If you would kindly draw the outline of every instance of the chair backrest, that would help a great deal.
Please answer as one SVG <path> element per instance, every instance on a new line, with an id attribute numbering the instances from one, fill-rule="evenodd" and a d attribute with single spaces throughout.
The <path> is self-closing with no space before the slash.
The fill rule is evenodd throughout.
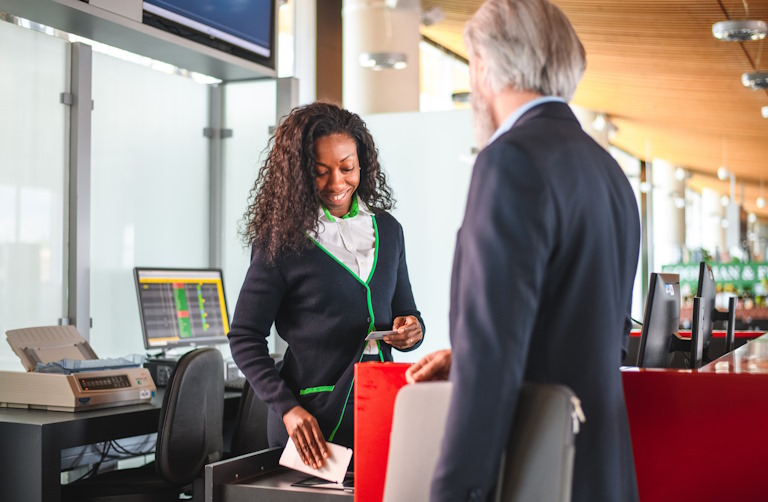
<path id="1" fill-rule="evenodd" d="M 222 355 L 216 348 L 207 347 L 193 350 L 183 355 L 177 362 L 166 388 L 160 415 L 155 460 L 159 475 L 166 481 L 173 484 L 188 484 L 201 475 L 205 464 L 221 460 L 223 447 L 224 371 Z"/>
<path id="2" fill-rule="evenodd" d="M 522 387 L 518 402 L 514 423 L 500 470 L 496 496 L 496 502 L 517 502 L 526 501 L 549 502 L 569 502 L 571 498 L 573 463 L 575 452 L 575 439 L 574 420 L 578 420 L 575 414 L 575 406 L 580 406 L 573 392 L 565 385 L 525 383 Z"/>
<path id="3" fill-rule="evenodd" d="M 231 442 L 231 456 L 237 456 L 269 448 L 267 429 L 268 406 L 258 398 L 250 385 L 246 382 L 242 392 L 237 416 Z"/>
<path id="4" fill-rule="evenodd" d="M 384 488 L 383 502 L 422 501 L 429 500 L 430 485 L 439 455 L 447 417 L 452 385 L 448 382 L 425 382 L 414 385 L 407 385 L 401 388 L 396 397 L 393 409 L 393 418 L 390 436 L 390 444 Z"/>
<path id="5" fill-rule="evenodd" d="M 522 387 L 514 423 L 504 458 L 501 464 L 495 497 L 496 502 L 563 502 L 570 501 L 574 448 L 573 414 L 574 410 L 573 393 L 563 385 L 526 383 Z M 383 501 L 388 502 L 427 500 L 444 433 L 451 393 L 451 382 L 429 382 L 404 386 L 398 393 L 394 406 Z"/>

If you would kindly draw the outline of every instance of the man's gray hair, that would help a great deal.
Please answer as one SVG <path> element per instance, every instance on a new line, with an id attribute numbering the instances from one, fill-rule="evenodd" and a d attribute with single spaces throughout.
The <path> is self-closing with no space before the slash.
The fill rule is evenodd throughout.
<path id="1" fill-rule="evenodd" d="M 557 96 L 570 101 L 583 74 L 586 64 L 585 51 L 568 19 L 558 7 L 547 0 L 487 0 L 465 25 L 464 38 L 470 58 L 479 57 L 485 62 L 488 72 L 489 85 L 495 93 L 504 87 L 509 86 L 521 91 L 532 91 L 545 95 Z"/>

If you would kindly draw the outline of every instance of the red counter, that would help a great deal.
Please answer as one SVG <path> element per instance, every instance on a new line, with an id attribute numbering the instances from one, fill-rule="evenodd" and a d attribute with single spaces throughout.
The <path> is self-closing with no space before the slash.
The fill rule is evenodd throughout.
<path id="1" fill-rule="evenodd" d="M 768 334 L 695 371 L 626 368 L 622 373 L 641 502 L 682 501 L 738 501 L 768 500 L 768 436 L 760 427 L 768 420 Z M 355 405 L 355 497 L 356 501 L 377 502 L 382 498 L 389 448 L 389 434 L 392 422 L 392 409 L 397 392 L 405 383 L 404 372 L 409 364 L 395 363 L 363 363 L 356 365 Z M 754 332 L 741 337 L 755 337 Z"/>

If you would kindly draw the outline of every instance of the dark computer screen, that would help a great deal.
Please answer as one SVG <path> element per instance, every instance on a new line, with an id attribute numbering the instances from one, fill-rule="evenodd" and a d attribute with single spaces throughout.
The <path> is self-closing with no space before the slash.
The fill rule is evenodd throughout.
<path id="1" fill-rule="evenodd" d="M 143 19 L 144 23 L 225 52 L 269 66 L 274 68 L 275 36 L 275 0 L 145 0 L 143 4 L 144 14 Z"/>
<path id="2" fill-rule="evenodd" d="M 179 346 L 194 346 L 226 343 L 229 324 L 221 269 L 179 269 L 145 268 L 136 267 L 134 273 L 144 343 L 145 349 L 156 348 L 168 349 Z"/>
<path id="3" fill-rule="evenodd" d="M 701 331 L 704 335 L 703 343 L 706 349 L 712 337 L 713 325 L 714 320 L 712 315 L 715 311 L 716 299 L 716 282 L 711 268 L 707 263 L 702 261 L 700 265 L 697 290 L 696 296 L 701 298 L 701 305 L 703 309 Z"/>
<path id="4" fill-rule="evenodd" d="M 712 338 L 714 316 L 716 312 L 715 308 L 716 300 L 716 282 L 711 268 L 707 263 L 702 261 L 700 265 L 696 298 L 696 303 L 692 318 L 691 342 L 692 346 L 691 357 L 691 368 L 699 368 L 703 362 L 708 362 L 709 358 L 707 354 L 709 345 Z"/>
<path id="5" fill-rule="evenodd" d="M 681 306 L 679 276 L 678 274 L 659 273 L 652 273 L 650 278 L 642 329 L 637 365 L 641 367 L 664 368 L 668 367 L 671 357 L 670 350 L 672 339 L 678 332 Z"/>

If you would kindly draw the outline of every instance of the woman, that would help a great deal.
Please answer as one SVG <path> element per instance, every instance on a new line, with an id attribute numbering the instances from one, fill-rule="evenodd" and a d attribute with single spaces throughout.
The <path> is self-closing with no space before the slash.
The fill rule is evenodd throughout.
<path id="1" fill-rule="evenodd" d="M 232 356 L 258 395 L 270 407 L 268 426 L 270 446 L 285 445 L 290 436 L 305 464 L 318 468 L 328 456 L 325 440 L 353 447 L 353 364 L 367 360 L 392 361 L 391 347 L 404 351 L 416 349 L 423 339 L 424 324 L 415 305 L 408 276 L 402 227 L 386 210 L 393 208 L 392 193 L 380 168 L 373 139 L 360 117 L 329 103 L 316 103 L 294 109 L 276 130 L 268 156 L 254 184 L 245 216 L 244 238 L 252 246 L 251 262 L 239 297 L 229 335 Z M 274 321 L 278 335 L 289 344 L 281 365 L 275 365 L 268 352 L 266 339 Z M 391 329 L 397 332 L 378 341 L 364 341 L 370 331 Z"/>

